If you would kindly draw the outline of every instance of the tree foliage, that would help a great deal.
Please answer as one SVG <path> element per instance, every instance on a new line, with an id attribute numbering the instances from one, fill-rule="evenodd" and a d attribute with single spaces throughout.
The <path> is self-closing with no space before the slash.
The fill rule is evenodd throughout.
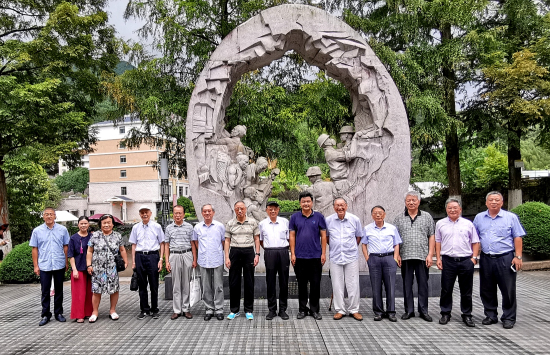
<path id="1" fill-rule="evenodd" d="M 89 179 L 89 170 L 83 167 L 79 167 L 72 170 L 69 170 L 60 175 L 55 178 L 55 183 L 59 189 L 63 192 L 68 192 L 70 191 L 83 193 L 86 188 L 87 188 Z"/>

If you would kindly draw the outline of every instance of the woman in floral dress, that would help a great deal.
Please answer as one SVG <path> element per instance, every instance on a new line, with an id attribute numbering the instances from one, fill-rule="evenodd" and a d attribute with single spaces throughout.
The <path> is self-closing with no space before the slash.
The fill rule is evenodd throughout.
<path id="1" fill-rule="evenodd" d="M 114 221 L 111 215 L 105 214 L 99 220 L 101 230 L 93 233 L 88 244 L 87 263 L 87 271 L 92 277 L 92 299 L 93 311 L 92 315 L 89 319 L 89 323 L 94 323 L 97 319 L 99 306 L 102 294 L 110 294 L 110 318 L 118 321 L 119 317 L 116 311 L 116 306 L 119 296 L 119 279 L 115 261 L 115 256 L 119 251 L 123 259 L 126 267 L 127 265 L 127 258 L 126 251 L 123 245 L 121 235 L 117 232 L 113 231 Z"/>

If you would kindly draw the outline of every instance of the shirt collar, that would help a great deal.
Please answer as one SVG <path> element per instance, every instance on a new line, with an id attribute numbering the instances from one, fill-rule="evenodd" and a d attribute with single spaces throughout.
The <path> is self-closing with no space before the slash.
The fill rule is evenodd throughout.
<path id="1" fill-rule="evenodd" d="M 404 216 L 405 214 L 405 216 L 409 216 L 410 217 L 409 213 L 407 208 L 405 208 Z M 421 210 L 419 208 L 417 215 L 418 216 L 422 215 L 421 214 Z"/>
<path id="2" fill-rule="evenodd" d="M 347 221 L 348 219 L 348 213 L 346 212 L 343 219 L 341 219 L 339 218 L 337 213 L 334 214 L 335 218 L 335 220 L 342 221 Z"/>
<path id="3" fill-rule="evenodd" d="M 312 212 L 309 216 L 310 217 L 308 217 L 304 215 L 302 209 L 300 212 L 303 217 L 308 218 L 312 217 L 315 213 L 315 212 L 313 209 Z"/>
<path id="4" fill-rule="evenodd" d="M 46 229 L 52 231 L 56 228 L 57 223 L 54 222 L 53 226 L 51 227 L 53 228 L 49 228 L 45 222 L 43 223 L 45 224 L 43 224 Z"/>
<path id="5" fill-rule="evenodd" d="M 281 217 L 277 216 L 276 219 L 276 220 L 274 223 L 269 216 L 268 218 L 269 222 L 271 224 L 279 224 L 279 218 Z"/>
<path id="6" fill-rule="evenodd" d="M 455 223 L 459 222 L 461 220 L 462 216 L 459 216 L 457 220 L 456 221 L 452 221 L 450 218 L 450 217 L 447 216 L 446 219 L 447 217 L 448 222 Z"/>
<path id="7" fill-rule="evenodd" d="M 243 225 L 251 222 L 249 222 L 249 218 L 247 215 L 245 219 L 242 223 L 236 218 L 235 217 L 235 222 L 241 225 Z"/>
<path id="8" fill-rule="evenodd" d="M 376 229 L 382 230 L 382 229 L 386 228 L 386 224 L 384 220 L 384 224 L 380 229 L 376 224 L 376 222 L 372 222 L 373 227 Z"/>
<path id="9" fill-rule="evenodd" d="M 502 211 L 505 211 L 501 208 L 498 213 L 496 217 L 494 218 L 500 217 L 504 217 L 504 212 Z M 492 218 L 489 213 L 489 210 L 486 210 L 485 212 L 485 216 L 490 217 L 488 218 Z"/>

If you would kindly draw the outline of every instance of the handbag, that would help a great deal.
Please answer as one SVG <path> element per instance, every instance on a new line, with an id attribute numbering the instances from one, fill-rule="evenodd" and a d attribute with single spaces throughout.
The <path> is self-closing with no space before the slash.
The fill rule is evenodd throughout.
<path id="1" fill-rule="evenodd" d="M 131 279 L 130 286 L 130 290 L 133 291 L 138 291 L 139 287 L 138 282 L 138 276 L 136 270 L 134 270 Z"/>
<path id="2" fill-rule="evenodd" d="M 192 279 L 191 279 L 189 287 L 190 291 L 190 307 L 191 307 L 200 301 L 202 298 L 201 286 L 200 277 L 198 279 L 196 276 L 196 269 L 194 268 L 192 272 Z"/>
<path id="3" fill-rule="evenodd" d="M 117 272 L 121 272 L 125 270 L 125 263 L 121 255 L 120 256 L 120 251 L 115 255 L 114 256 L 115 262 L 117 270 Z"/>

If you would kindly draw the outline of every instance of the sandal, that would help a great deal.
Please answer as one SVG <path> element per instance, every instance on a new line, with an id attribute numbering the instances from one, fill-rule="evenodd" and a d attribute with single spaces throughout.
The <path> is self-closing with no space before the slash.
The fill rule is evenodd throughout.
<path id="1" fill-rule="evenodd" d="M 119 315 L 115 312 L 109 315 L 109 317 L 113 320 L 115 321 L 119 319 Z"/>
<path id="2" fill-rule="evenodd" d="M 81 319 L 77 319 L 76 322 L 79 323 L 84 323 L 84 319 L 82 317 Z"/>
<path id="3" fill-rule="evenodd" d="M 90 315 L 89 322 L 90 323 L 95 323 L 97 319 L 97 316 L 96 315 L 92 315 L 91 317 Z"/>

